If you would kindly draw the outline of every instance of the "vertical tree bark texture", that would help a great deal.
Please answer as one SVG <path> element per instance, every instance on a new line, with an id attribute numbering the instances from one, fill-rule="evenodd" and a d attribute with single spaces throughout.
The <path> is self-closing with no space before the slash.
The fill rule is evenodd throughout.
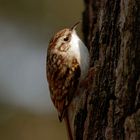
<path id="1" fill-rule="evenodd" d="M 74 139 L 79 140 L 101 140 L 105 139 L 110 140 L 140 140 L 140 47 L 139 43 L 140 37 L 140 0 L 85 0 L 85 10 L 83 14 L 83 30 L 86 44 L 90 51 L 90 63 L 91 69 L 84 85 L 79 88 L 77 95 L 74 100 L 71 106 L 73 110 L 74 114 L 71 120 L 72 124 Z M 72 107 L 76 105 L 76 108 Z"/>

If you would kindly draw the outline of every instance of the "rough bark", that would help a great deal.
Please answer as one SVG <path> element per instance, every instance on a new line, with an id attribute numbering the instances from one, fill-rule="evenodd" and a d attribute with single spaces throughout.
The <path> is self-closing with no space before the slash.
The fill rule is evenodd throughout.
<path id="1" fill-rule="evenodd" d="M 72 112 L 70 115 L 71 125 L 73 132 L 74 139 L 79 140 L 101 140 L 105 139 L 110 140 L 136 140 L 140 139 L 140 48 L 139 44 L 140 36 L 140 0 L 85 0 L 85 10 L 83 14 L 83 30 L 85 38 L 85 42 L 90 51 L 90 64 L 91 68 L 88 76 L 86 80 L 84 85 L 80 86 L 77 92 L 77 94 L 73 102 L 70 107 L 70 109 Z"/>

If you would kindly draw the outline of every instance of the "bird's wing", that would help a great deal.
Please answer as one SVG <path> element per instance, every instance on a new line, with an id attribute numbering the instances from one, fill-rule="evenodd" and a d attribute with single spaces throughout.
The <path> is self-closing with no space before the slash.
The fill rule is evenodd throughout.
<path id="1" fill-rule="evenodd" d="M 76 58 L 74 58 L 70 61 L 70 65 L 66 60 L 64 60 L 62 56 L 57 54 L 58 55 L 54 54 L 50 56 L 52 57 L 51 58 L 48 54 L 47 63 L 47 77 L 49 84 L 49 86 L 51 97 L 52 100 L 59 113 L 59 120 L 62 121 L 62 118 L 63 120 L 65 110 L 70 103 L 74 95 L 74 93 L 76 90 L 79 82 L 80 74 L 81 74 L 80 67 L 78 63 Z"/>

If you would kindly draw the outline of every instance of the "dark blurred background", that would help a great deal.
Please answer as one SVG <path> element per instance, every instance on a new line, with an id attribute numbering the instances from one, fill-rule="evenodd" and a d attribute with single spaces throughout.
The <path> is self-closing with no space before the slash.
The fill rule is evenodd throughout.
<path id="1" fill-rule="evenodd" d="M 45 69 L 46 50 L 48 42 L 54 33 L 63 28 L 68 27 L 72 25 L 77 21 L 82 19 L 83 5 L 83 0 L 57 0 L 12 0 L 0 0 L 0 140 L 53 140 L 57 139 L 66 140 L 66 133 L 64 123 L 60 124 L 58 120 L 56 111 L 50 99 L 46 78 Z"/>

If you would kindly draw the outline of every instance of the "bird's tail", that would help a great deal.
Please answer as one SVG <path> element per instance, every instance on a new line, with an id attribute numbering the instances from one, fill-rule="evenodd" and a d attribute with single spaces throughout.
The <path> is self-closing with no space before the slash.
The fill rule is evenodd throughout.
<path id="1" fill-rule="evenodd" d="M 73 140 L 72 132 L 69 119 L 68 112 L 67 110 L 65 113 L 65 115 L 64 119 L 66 127 L 69 140 Z"/>

